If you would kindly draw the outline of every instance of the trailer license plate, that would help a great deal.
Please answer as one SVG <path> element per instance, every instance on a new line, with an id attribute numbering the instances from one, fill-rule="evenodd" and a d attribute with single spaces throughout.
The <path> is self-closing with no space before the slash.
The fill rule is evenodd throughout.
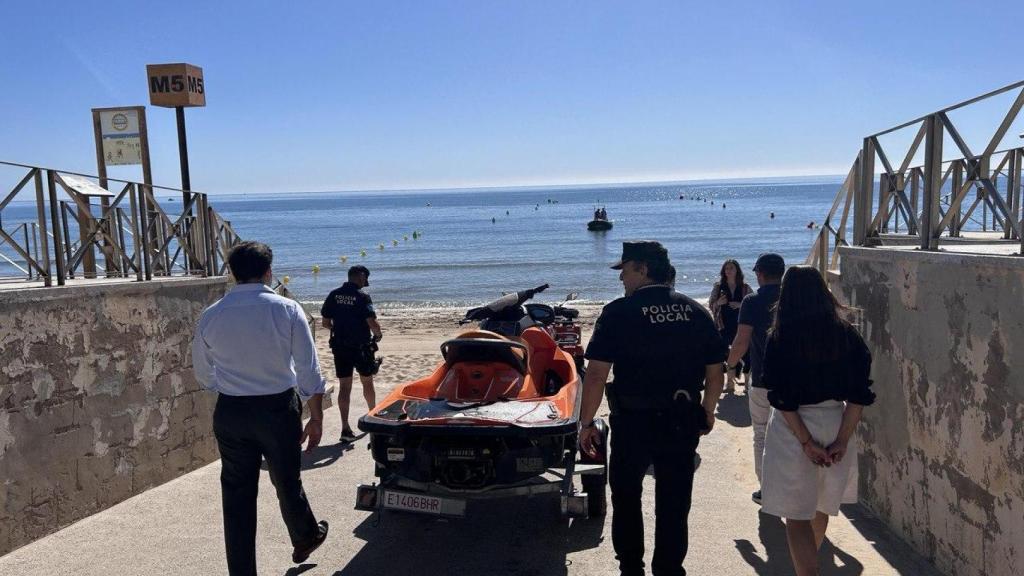
<path id="1" fill-rule="evenodd" d="M 443 499 L 438 497 L 399 492 L 384 491 L 383 496 L 383 506 L 384 508 L 438 515 L 442 514 L 442 509 Z"/>

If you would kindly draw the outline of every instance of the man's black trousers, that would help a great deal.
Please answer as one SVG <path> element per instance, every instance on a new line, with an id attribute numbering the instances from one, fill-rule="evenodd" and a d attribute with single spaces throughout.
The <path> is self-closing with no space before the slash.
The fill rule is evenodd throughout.
<path id="1" fill-rule="evenodd" d="M 293 546 L 310 542 L 317 534 L 317 524 L 302 487 L 300 476 L 301 458 L 301 403 L 295 391 L 291 389 L 283 393 L 264 396 L 219 396 L 214 413 L 214 429 L 222 460 L 221 484 L 226 554 L 229 572 L 233 576 L 249 576 L 257 574 L 255 552 L 258 485 L 262 460 L 266 459 L 271 480 L 276 490 L 281 512 Z"/>
<path id="2" fill-rule="evenodd" d="M 694 471 L 694 459 L 699 439 L 699 426 L 693 414 L 641 412 L 611 415 L 610 463 L 609 478 L 613 508 L 612 539 L 622 575 L 644 574 L 644 527 L 641 501 L 643 481 L 649 466 L 653 463 L 655 475 L 655 548 L 651 566 L 654 576 L 686 576 L 682 565 L 686 554 L 688 534 L 687 519 L 690 508 Z"/>

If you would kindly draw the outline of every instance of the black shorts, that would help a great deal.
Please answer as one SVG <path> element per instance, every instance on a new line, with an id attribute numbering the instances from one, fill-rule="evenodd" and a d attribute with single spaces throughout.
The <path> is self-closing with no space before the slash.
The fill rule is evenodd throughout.
<path id="1" fill-rule="evenodd" d="M 339 347 L 341 348 L 332 348 L 337 378 L 352 378 L 354 369 L 361 376 L 372 376 L 376 370 L 375 358 L 373 352 L 363 350 L 355 348 Z"/>

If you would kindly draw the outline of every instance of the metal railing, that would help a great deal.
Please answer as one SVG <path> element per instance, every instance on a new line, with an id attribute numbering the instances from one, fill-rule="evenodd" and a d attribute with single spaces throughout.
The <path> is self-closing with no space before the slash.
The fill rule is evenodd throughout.
<path id="1" fill-rule="evenodd" d="M 998 232 L 993 242 L 1020 243 L 1018 254 L 1024 254 L 1024 222 L 1021 218 L 1024 147 L 996 150 L 1024 106 L 1024 81 L 1020 81 L 864 138 L 861 149 L 835 198 L 829 213 L 813 243 L 807 262 L 823 272 L 839 267 L 838 247 L 846 245 L 868 246 L 899 241 L 901 225 L 905 231 L 902 236 L 924 250 L 937 250 L 941 243 L 961 238 L 966 227 L 972 223 L 983 231 Z M 1014 90 L 1018 92 L 1013 102 L 980 154 L 972 151 L 949 116 L 950 112 Z M 915 137 L 904 153 L 900 165 L 894 165 L 879 141 L 879 137 L 918 125 Z M 943 140 L 948 134 L 960 157 L 943 161 Z M 923 143 L 923 165 L 911 166 Z M 965 210 L 965 201 L 973 190 L 976 194 Z M 876 181 L 876 161 L 882 166 L 882 172 Z M 852 229 L 852 243 L 847 238 L 847 229 Z M 841 217 L 836 220 L 839 206 L 843 206 Z M 981 218 L 976 218 L 979 206 L 982 212 Z"/>
<path id="2" fill-rule="evenodd" d="M 0 168 L 15 172 L 20 179 L 0 200 L 0 280 L 42 281 L 44 286 L 64 285 L 66 280 L 81 277 L 133 278 L 138 281 L 177 275 L 200 276 L 219 276 L 226 274 L 228 250 L 240 240 L 230 224 L 211 207 L 205 193 L 191 191 L 179 214 L 169 214 L 156 198 L 157 191 L 183 192 L 178 189 L 89 175 L 43 167 L 0 161 Z M 19 200 L 19 196 L 30 195 L 30 201 Z"/>

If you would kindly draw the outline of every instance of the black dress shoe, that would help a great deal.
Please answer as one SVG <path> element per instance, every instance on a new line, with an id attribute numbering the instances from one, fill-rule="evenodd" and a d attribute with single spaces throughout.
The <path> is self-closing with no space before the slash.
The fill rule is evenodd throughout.
<path id="1" fill-rule="evenodd" d="M 314 551 L 325 541 L 328 533 L 329 526 L 327 520 L 320 520 L 317 526 L 318 528 L 317 533 L 313 540 L 305 544 L 294 547 L 292 558 L 294 564 L 298 564 L 304 562 L 310 555 Z"/>

